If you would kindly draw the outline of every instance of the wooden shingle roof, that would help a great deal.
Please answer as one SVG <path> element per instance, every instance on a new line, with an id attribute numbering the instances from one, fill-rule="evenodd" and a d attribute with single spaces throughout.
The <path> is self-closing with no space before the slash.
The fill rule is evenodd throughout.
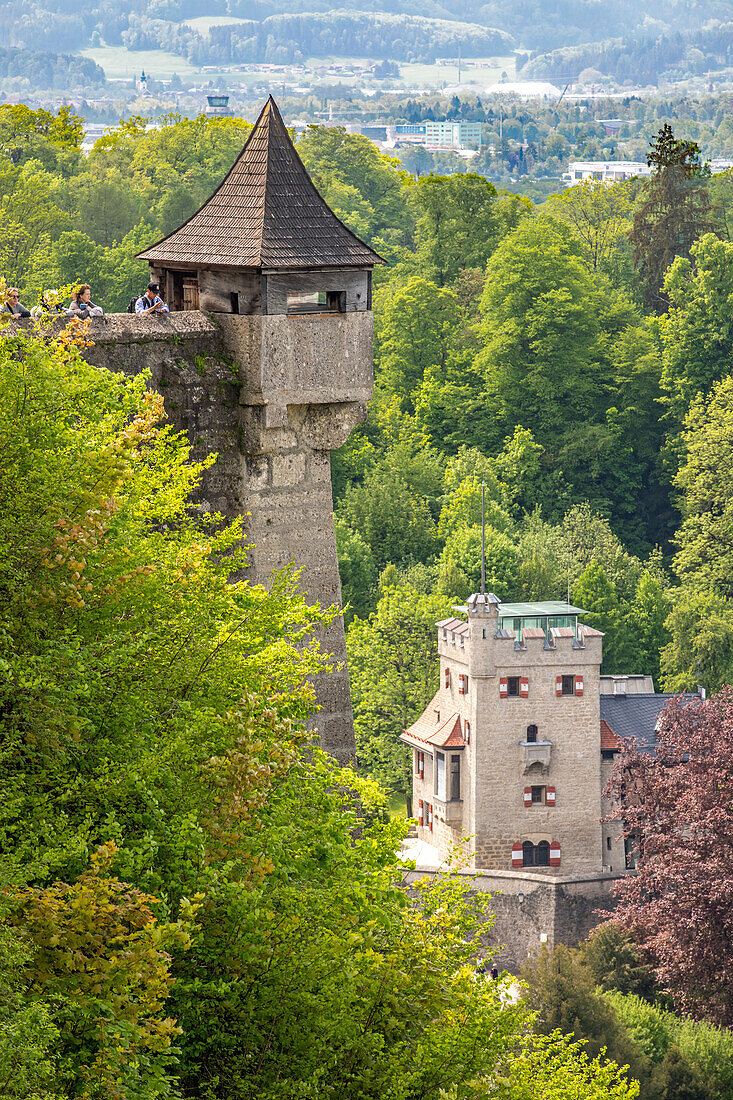
<path id="1" fill-rule="evenodd" d="M 210 198 L 180 228 L 139 254 L 138 258 L 158 265 L 251 268 L 281 270 L 327 267 L 371 267 L 384 261 L 337 218 L 317 191 L 295 149 L 274 100 L 270 96 L 233 167 Z"/>

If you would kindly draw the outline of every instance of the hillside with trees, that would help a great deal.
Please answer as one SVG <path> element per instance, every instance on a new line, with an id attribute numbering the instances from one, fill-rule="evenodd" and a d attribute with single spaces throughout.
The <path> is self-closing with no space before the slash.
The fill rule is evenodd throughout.
<path id="1" fill-rule="evenodd" d="M 729 1013 L 713 983 L 730 969 L 730 683 L 733 676 L 733 602 L 730 519 L 733 502 L 733 251 L 730 177 L 710 177 L 692 143 L 663 123 L 653 139 L 650 180 L 574 186 L 537 207 L 475 173 L 413 177 L 365 138 L 338 127 L 309 127 L 296 146 L 318 188 L 337 214 L 389 261 L 374 274 L 375 393 L 366 422 L 333 457 L 334 505 L 361 776 L 342 770 L 312 747 L 306 725 L 314 704 L 307 680 L 324 658 L 307 640 L 325 613 L 305 605 L 287 574 L 270 591 L 228 580 L 242 563 L 238 527 L 207 521 L 187 505 L 201 472 L 145 387 L 86 365 L 72 333 L 52 341 L 5 326 L 0 332 L 2 490 L 2 822 L 0 942 L 0 1069 L 11 1097 L 220 1098 L 418 1099 L 440 1087 L 461 1100 L 567 1099 L 722 1100 L 730 1084 Z M 421 712 L 436 689 L 435 621 L 480 584 L 482 485 L 486 493 L 486 582 L 503 600 L 571 598 L 604 635 L 604 673 L 646 673 L 669 692 L 704 686 L 713 697 L 696 715 L 669 710 L 660 731 L 661 751 L 679 766 L 662 784 L 629 749 L 622 781 L 639 793 L 633 825 L 649 856 L 649 874 L 622 902 L 615 941 L 539 960 L 530 981 L 530 1004 L 507 1007 L 494 983 L 477 983 L 472 972 L 472 901 L 440 884 L 414 909 L 399 886 L 393 853 L 405 828 L 385 815 L 385 794 L 410 794 L 408 761 L 398 733 Z M 74 115 L 0 106 L 1 269 L 31 306 L 45 290 L 87 281 L 107 310 L 121 309 L 148 278 L 134 253 L 187 218 L 223 177 L 250 130 L 241 119 L 169 118 L 153 131 L 137 118 L 111 129 L 86 156 Z M 670 913 L 653 872 L 671 865 L 688 902 Z M 665 826 L 683 811 L 688 833 Z"/>

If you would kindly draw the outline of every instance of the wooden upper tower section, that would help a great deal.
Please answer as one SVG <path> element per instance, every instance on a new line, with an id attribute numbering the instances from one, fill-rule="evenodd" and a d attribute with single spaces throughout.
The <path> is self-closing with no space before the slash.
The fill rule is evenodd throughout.
<path id="1" fill-rule="evenodd" d="M 318 193 L 295 149 L 272 96 L 265 105 L 237 160 L 214 194 L 179 228 L 138 255 L 155 269 L 189 271 L 193 269 L 256 270 L 267 274 L 329 268 L 370 269 L 383 260 L 342 223 Z"/>

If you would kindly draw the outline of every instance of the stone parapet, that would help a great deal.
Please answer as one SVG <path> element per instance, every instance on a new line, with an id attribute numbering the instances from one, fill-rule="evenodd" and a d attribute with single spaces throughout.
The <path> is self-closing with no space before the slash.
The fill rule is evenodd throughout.
<path id="1" fill-rule="evenodd" d="M 544 943 L 550 951 L 560 944 L 576 947 L 604 918 L 604 913 L 611 913 L 615 903 L 612 893 L 613 884 L 620 876 L 613 874 L 590 874 L 567 876 L 524 871 L 480 870 L 458 870 L 450 872 L 451 879 L 468 885 L 471 892 L 477 894 L 492 894 L 486 930 L 476 948 L 496 958 L 499 966 L 516 973 L 527 959 L 536 954 Z M 412 890 L 420 880 L 446 876 L 446 872 L 437 868 L 422 867 L 404 872 L 402 885 Z M 493 927 L 488 927 L 494 915 L 496 919 Z"/>

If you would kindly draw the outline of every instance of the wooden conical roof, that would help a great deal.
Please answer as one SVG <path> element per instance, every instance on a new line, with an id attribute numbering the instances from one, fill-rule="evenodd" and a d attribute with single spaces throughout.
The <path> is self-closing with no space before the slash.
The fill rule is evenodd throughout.
<path id="1" fill-rule="evenodd" d="M 231 171 L 203 206 L 177 230 L 139 254 L 139 258 L 158 265 L 272 269 L 281 270 L 326 267 L 371 267 L 384 261 L 337 218 L 317 191 L 295 149 L 274 100 L 270 96 Z"/>

